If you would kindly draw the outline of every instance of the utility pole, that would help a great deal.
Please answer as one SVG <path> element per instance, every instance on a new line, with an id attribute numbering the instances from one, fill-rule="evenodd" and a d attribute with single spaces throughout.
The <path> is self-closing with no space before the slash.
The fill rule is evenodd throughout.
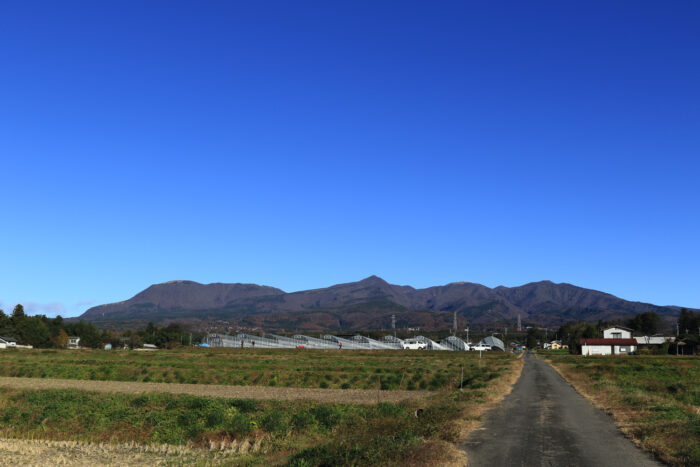
<path id="1" fill-rule="evenodd" d="M 394 336 L 396 339 L 396 319 L 395 314 L 392 314 L 391 319 L 391 325 Z"/>
<path id="2" fill-rule="evenodd" d="M 466 328 L 467 338 L 467 343 L 471 342 L 469 340 L 469 327 Z"/>
<path id="3" fill-rule="evenodd" d="M 522 315 L 518 314 L 517 327 L 517 331 L 520 332 L 522 331 L 521 320 L 521 316 Z"/>
<path id="4" fill-rule="evenodd" d="M 456 312 L 457 311 L 453 312 L 453 336 L 456 336 L 457 330 L 457 316 Z"/>

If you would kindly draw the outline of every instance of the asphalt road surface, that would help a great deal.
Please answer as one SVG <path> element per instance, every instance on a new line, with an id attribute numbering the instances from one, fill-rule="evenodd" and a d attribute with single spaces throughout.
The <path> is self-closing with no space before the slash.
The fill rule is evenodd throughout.
<path id="1" fill-rule="evenodd" d="M 529 353 L 525 357 L 525 365 L 521 376 L 513 390 L 499 406 L 486 414 L 483 428 L 472 433 L 462 447 L 467 452 L 469 467 L 516 466 L 568 466 L 615 467 L 630 466 L 641 467 L 662 465 L 636 446 L 619 431 L 611 417 L 593 406 L 573 389 L 548 363 Z"/>

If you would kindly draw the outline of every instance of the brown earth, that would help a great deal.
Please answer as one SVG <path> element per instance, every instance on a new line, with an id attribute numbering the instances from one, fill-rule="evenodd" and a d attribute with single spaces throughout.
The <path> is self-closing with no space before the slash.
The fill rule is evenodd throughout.
<path id="1" fill-rule="evenodd" d="M 139 393 L 160 392 L 208 397 L 263 399 L 282 400 L 309 400 L 326 403 L 345 403 L 374 404 L 380 402 L 396 402 L 428 396 L 435 393 L 428 391 L 417 391 L 397 390 L 391 391 L 347 389 L 294 388 L 282 387 L 250 386 L 204 385 L 191 384 L 130 382 L 32 378 L 12 377 L 0 377 L 0 387 L 37 390 L 56 389 L 74 389 L 99 392 L 135 394 Z"/>

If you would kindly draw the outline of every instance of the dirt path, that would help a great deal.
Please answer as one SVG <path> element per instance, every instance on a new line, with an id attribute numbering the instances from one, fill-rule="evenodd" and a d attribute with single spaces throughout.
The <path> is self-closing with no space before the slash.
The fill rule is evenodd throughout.
<path id="1" fill-rule="evenodd" d="M 46 389 L 76 389 L 88 391 L 134 394 L 138 393 L 161 392 L 177 394 L 186 394 L 209 397 L 264 399 L 283 400 L 310 400 L 327 403 L 347 403 L 374 404 L 378 402 L 398 402 L 404 400 L 423 397 L 433 394 L 428 391 L 390 391 L 347 389 L 289 388 L 285 387 L 203 385 L 191 384 L 106 381 L 30 378 L 12 377 L 0 377 L 0 387 L 37 390 Z"/>
<path id="2" fill-rule="evenodd" d="M 498 407 L 486 414 L 484 426 L 469 436 L 464 446 L 471 466 L 589 466 L 593 467 L 618 466 L 656 467 L 661 465 L 636 446 L 619 431 L 612 418 L 593 406 L 573 389 L 549 364 L 529 353 L 525 358 L 525 367 L 513 390 Z"/>

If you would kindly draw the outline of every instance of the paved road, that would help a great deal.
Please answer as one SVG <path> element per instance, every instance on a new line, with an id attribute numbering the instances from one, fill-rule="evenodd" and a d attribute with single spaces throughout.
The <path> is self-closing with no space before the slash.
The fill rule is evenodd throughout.
<path id="1" fill-rule="evenodd" d="M 611 417 L 593 406 L 581 396 L 546 362 L 529 353 L 525 357 L 523 372 L 510 395 L 496 408 L 487 413 L 483 428 L 472 433 L 462 448 L 466 450 L 470 467 L 515 466 L 570 466 L 613 467 L 630 466 L 641 467 L 662 465 L 638 448 L 619 431 Z"/>

